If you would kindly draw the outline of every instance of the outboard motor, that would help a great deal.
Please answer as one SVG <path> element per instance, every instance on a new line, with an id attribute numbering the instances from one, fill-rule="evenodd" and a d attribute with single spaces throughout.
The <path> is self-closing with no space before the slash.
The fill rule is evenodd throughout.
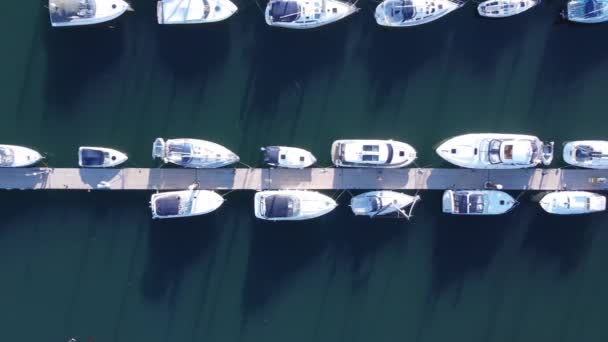
<path id="1" fill-rule="evenodd" d="M 549 142 L 551 143 L 545 144 L 543 143 L 541 147 L 541 160 L 543 164 L 543 165 L 547 166 L 547 165 L 551 164 L 552 160 L 553 160 L 554 148 L 554 142 Z"/>

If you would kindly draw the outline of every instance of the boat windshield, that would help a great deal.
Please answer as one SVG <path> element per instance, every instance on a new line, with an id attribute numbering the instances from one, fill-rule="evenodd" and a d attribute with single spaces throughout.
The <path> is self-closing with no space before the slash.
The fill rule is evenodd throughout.
<path id="1" fill-rule="evenodd" d="M 0 166 L 10 166 L 14 164 L 14 153 L 12 149 L 7 147 L 0 147 Z"/>
<path id="2" fill-rule="evenodd" d="M 278 164 L 279 160 L 279 156 L 280 148 L 276 146 L 269 146 L 271 147 L 266 147 L 264 150 L 264 162 L 268 164 Z"/>
<path id="3" fill-rule="evenodd" d="M 412 0 L 395 0 L 386 2 L 384 6 L 384 13 L 387 19 L 391 22 L 397 23 L 401 22 L 405 22 L 414 18 L 416 14 L 416 10 Z"/>
<path id="4" fill-rule="evenodd" d="M 74 17 L 83 18 L 90 18 L 96 15 L 96 2 L 93 0 L 49 0 L 49 9 L 52 21 L 57 22 L 63 22 L 72 20 Z"/>
<path id="5" fill-rule="evenodd" d="M 389 164 L 392 162 L 393 156 L 394 151 L 392 146 L 391 144 L 387 144 L 387 156 L 386 163 Z"/>
<path id="6" fill-rule="evenodd" d="M 488 153 L 490 163 L 494 164 L 498 164 L 501 163 L 500 152 L 501 143 L 503 143 L 499 140 L 491 140 L 489 144 L 489 148 Z"/>
<path id="7" fill-rule="evenodd" d="M 263 200 L 264 210 L 264 216 L 268 218 L 280 218 L 297 216 L 300 211 L 300 203 L 298 199 L 292 196 L 280 195 L 273 195 L 265 197 Z"/>
<path id="8" fill-rule="evenodd" d="M 454 212 L 457 213 L 465 214 L 469 213 L 474 214 L 482 214 L 484 211 L 484 195 L 480 194 L 470 194 L 467 192 L 463 192 L 455 194 L 454 199 Z"/>
<path id="9" fill-rule="evenodd" d="M 272 18 L 272 22 L 293 22 L 297 20 L 300 16 L 302 10 L 299 4 L 295 1 L 273 1 L 270 6 L 269 14 Z"/>

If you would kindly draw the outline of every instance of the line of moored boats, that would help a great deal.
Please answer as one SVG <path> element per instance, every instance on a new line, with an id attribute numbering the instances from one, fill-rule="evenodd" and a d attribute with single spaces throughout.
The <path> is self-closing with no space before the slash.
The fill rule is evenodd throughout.
<path id="1" fill-rule="evenodd" d="M 450 163 L 462 167 L 476 169 L 520 169 L 550 164 L 553 160 L 554 142 L 545 143 L 533 135 L 492 133 L 457 135 L 442 142 L 436 149 L 437 154 Z M 398 168 L 410 165 L 417 159 L 417 151 L 408 143 L 391 140 L 356 140 L 336 140 L 331 146 L 331 160 L 336 167 L 375 168 Z M 318 217 L 331 211 L 338 205 L 333 199 L 316 191 L 292 190 L 259 191 L 255 196 L 255 213 L 258 218 L 269 220 L 300 220 Z M 189 138 L 169 139 L 157 138 L 152 145 L 152 158 L 187 168 L 218 168 L 239 162 L 239 157 L 224 146 L 209 141 Z M 495 215 L 507 213 L 517 205 L 517 201 L 507 193 L 500 191 L 501 185 L 488 182 L 484 189 L 447 190 L 443 196 L 443 212 L 458 215 Z M 151 200 L 153 218 L 167 218 L 200 215 L 215 211 L 224 201 L 222 196 L 212 191 L 193 188 L 187 190 L 175 191 L 154 194 Z M 353 197 L 350 204 L 354 214 L 372 217 L 390 215 L 409 218 L 414 205 L 420 198 L 398 192 L 385 190 L 368 192 Z M 606 198 L 598 194 L 581 191 L 556 191 L 546 195 L 539 203 L 545 211 L 555 214 L 580 214 L 606 210 Z M 570 141 L 564 144 L 563 155 L 565 162 L 574 166 L 595 169 L 608 169 L 608 141 L 595 140 Z M 316 158 L 311 152 L 297 147 L 277 146 L 262 147 L 264 162 L 272 167 L 301 169 L 311 166 L 316 162 Z M 125 153 L 106 147 L 83 146 L 78 149 L 78 166 L 85 168 L 106 168 L 118 166 L 129 159 Z M 36 164 L 43 158 L 41 154 L 27 147 L 11 145 L 0 145 L 0 167 L 27 167 Z"/>
<path id="2" fill-rule="evenodd" d="M 269 0 L 264 12 L 266 23 L 271 26 L 294 29 L 308 29 L 317 28 L 343 19 L 359 11 L 355 4 L 337 0 Z M 466 5 L 467 0 L 385 0 L 380 2 L 376 8 L 374 16 L 379 25 L 391 27 L 409 27 L 428 23 L 438 19 Z M 125 0 L 49 0 L 49 9 L 51 25 L 56 27 L 75 26 L 98 24 L 115 19 L 132 8 Z M 237 6 L 229 0 L 158 0 L 157 5 L 157 19 L 159 24 L 196 24 L 216 22 L 226 20 L 238 11 Z M 608 20 L 608 0 L 569 0 L 566 7 L 562 12 L 562 17 L 573 22 L 584 23 L 598 23 Z M 539 4 L 541 0 L 487 0 L 478 4 L 477 8 L 479 15 L 491 18 L 502 18 L 519 14 L 532 8 Z"/>

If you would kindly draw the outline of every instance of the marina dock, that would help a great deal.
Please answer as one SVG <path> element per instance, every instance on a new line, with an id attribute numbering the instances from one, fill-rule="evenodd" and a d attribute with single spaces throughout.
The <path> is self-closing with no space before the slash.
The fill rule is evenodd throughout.
<path id="1" fill-rule="evenodd" d="M 346 190 L 371 189 L 416 190 L 475 189 L 483 189 L 485 182 L 490 181 L 502 185 L 504 190 L 608 190 L 608 170 L 564 169 L 477 170 L 465 169 L 418 168 L 398 169 L 354 169 L 340 168 L 280 169 L 255 168 L 217 169 L 141 168 L 107 169 L 48 168 L 0 168 L 0 189 L 45 190 L 172 190 L 185 189 L 196 182 L 200 189 L 223 190 L 309 189 L 314 190 Z"/>

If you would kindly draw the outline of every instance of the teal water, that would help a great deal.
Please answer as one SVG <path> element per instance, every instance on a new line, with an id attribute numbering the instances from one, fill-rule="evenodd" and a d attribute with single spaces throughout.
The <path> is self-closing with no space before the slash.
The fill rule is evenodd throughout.
<path id="1" fill-rule="evenodd" d="M 475 219 L 446 217 L 440 214 L 440 192 L 425 192 L 412 222 L 355 218 L 348 212 L 348 193 L 340 197 L 341 208 L 318 220 L 294 224 L 270 224 L 253 219 L 251 192 L 231 193 L 225 205 L 213 215 L 187 220 L 152 222 L 147 205 L 150 193 L 0 192 L 5 215 L 0 222 L 0 316 L 2 341 L 125 341 L 588 341 L 604 341 L 608 338 L 604 323 L 608 303 L 606 267 L 608 239 L 605 214 L 561 219 L 542 214 L 535 201 L 537 194 L 524 194 L 516 211 L 504 217 Z M 558 144 L 568 139 L 606 138 L 604 100 L 608 74 L 607 47 L 601 42 L 608 26 L 574 26 L 555 20 L 563 3 L 547 2 L 519 17 L 494 21 L 477 18 L 473 3 L 441 20 L 419 28 L 391 31 L 376 26 L 371 15 L 374 2 L 360 3 L 364 10 L 344 22 L 310 33 L 267 29 L 255 2 L 238 1 L 239 13 L 227 22 L 208 27 L 160 27 L 155 24 L 155 1 L 135 1 L 131 12 L 107 27 L 52 31 L 42 2 L 8 2 L 2 35 L 5 48 L 0 59 L 2 142 L 27 145 L 48 153 L 52 166 L 75 166 L 77 145 L 110 145 L 129 153 L 132 166 L 153 167 L 151 143 L 155 137 L 198 137 L 216 141 L 236 151 L 247 164 L 260 165 L 259 146 L 271 144 L 299 145 L 316 153 L 321 165 L 329 165 L 329 147 L 334 138 L 392 138 L 407 141 L 419 150 L 421 165 L 444 166 L 433 153 L 433 145 L 448 136 L 473 131 L 529 132 Z"/>

